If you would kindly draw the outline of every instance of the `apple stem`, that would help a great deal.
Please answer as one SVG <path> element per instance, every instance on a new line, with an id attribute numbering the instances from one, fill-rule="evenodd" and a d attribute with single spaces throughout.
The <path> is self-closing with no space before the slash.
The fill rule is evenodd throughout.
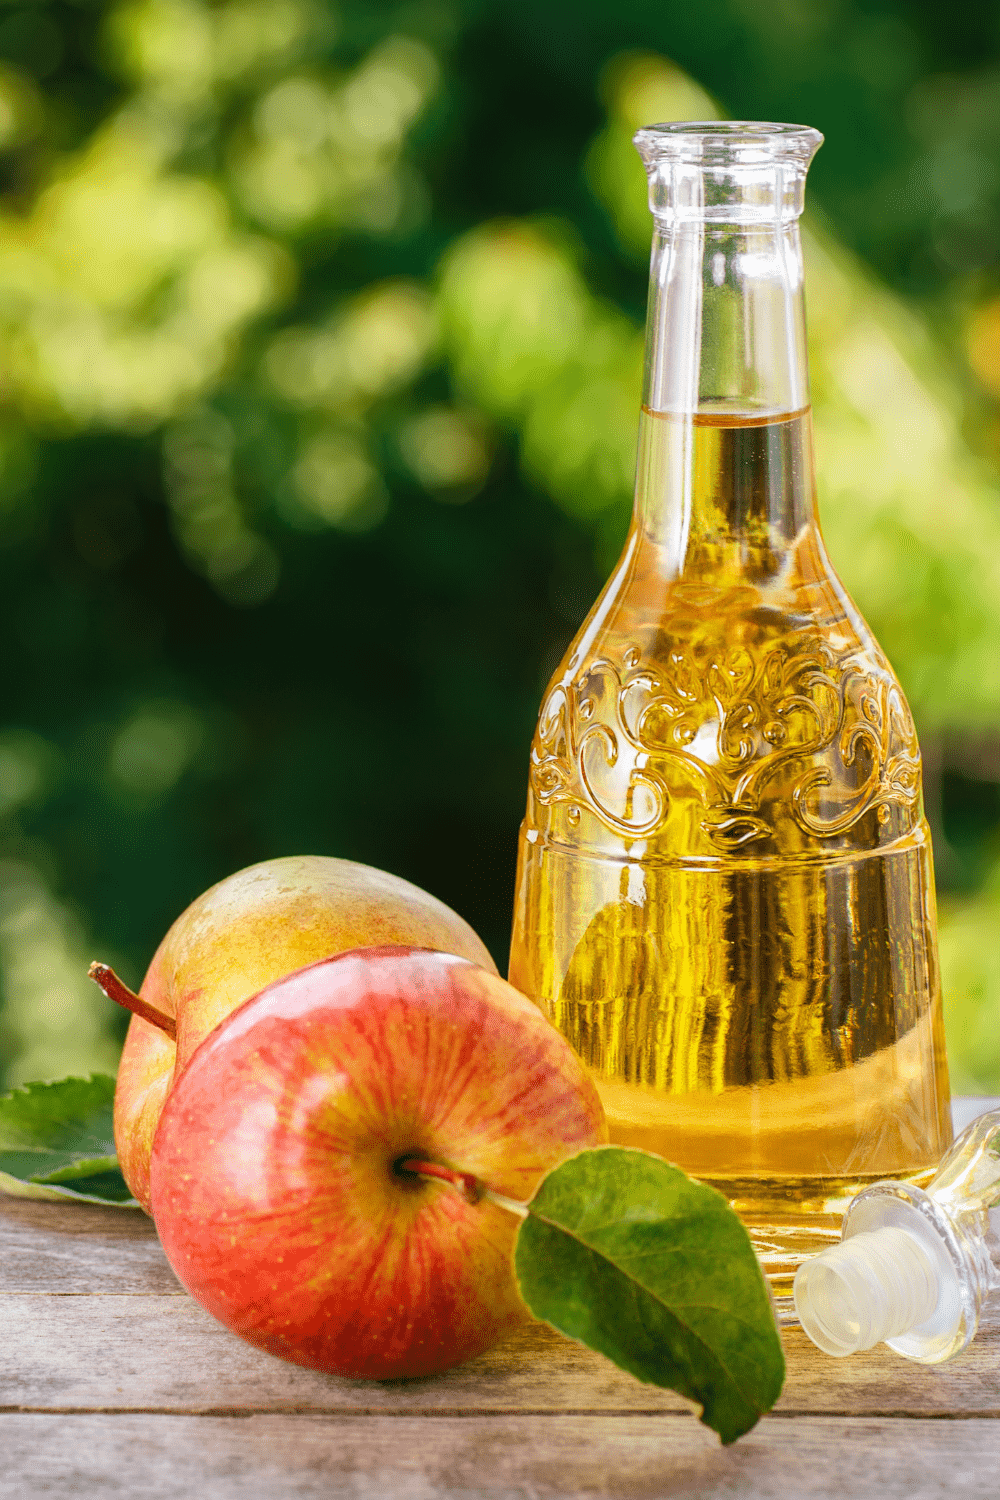
<path id="1" fill-rule="evenodd" d="M 483 1188 L 483 1196 L 493 1203 L 523 1219 L 529 1217 L 529 1206 L 521 1201 L 512 1199 L 487 1188 Z"/>
<path id="2" fill-rule="evenodd" d="M 109 965 L 95 961 L 89 966 L 88 977 L 95 981 L 108 998 L 164 1032 L 172 1039 L 176 1041 L 176 1023 L 174 1018 L 132 991 L 124 984 Z"/>
<path id="3" fill-rule="evenodd" d="M 470 1204 L 478 1203 L 482 1195 L 481 1186 L 473 1174 L 461 1172 L 436 1163 L 408 1157 L 397 1162 L 397 1170 L 442 1181 L 459 1190 Z"/>
<path id="4" fill-rule="evenodd" d="M 398 1171 L 435 1179 L 443 1182 L 461 1192 L 469 1203 L 474 1204 L 485 1198 L 523 1218 L 528 1214 L 527 1205 L 501 1195 L 486 1187 L 472 1174 L 449 1168 L 440 1164 L 408 1157 L 400 1160 L 396 1165 Z"/>

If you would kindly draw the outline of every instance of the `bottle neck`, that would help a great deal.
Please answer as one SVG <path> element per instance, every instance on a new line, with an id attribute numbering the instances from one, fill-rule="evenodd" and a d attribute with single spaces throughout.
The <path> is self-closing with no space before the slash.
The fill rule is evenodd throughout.
<path id="1" fill-rule="evenodd" d="M 702 575 L 707 567 L 766 576 L 780 568 L 782 556 L 813 519 L 813 479 L 801 244 L 797 220 L 754 225 L 719 223 L 688 218 L 657 225 L 652 251 L 643 406 L 636 494 L 636 520 L 646 535 L 666 549 L 669 572 Z"/>
<path id="2" fill-rule="evenodd" d="M 651 410 L 686 415 L 705 410 L 757 417 L 795 412 L 809 405 L 802 248 L 798 220 L 762 225 L 727 224 L 685 219 L 668 226 L 657 220 L 652 244 L 643 404 Z"/>

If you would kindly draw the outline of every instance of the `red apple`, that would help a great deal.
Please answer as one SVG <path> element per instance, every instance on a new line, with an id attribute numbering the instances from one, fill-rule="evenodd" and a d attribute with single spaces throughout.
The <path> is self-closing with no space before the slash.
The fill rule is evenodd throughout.
<path id="1" fill-rule="evenodd" d="M 244 869 L 211 888 L 188 907 L 169 929 L 154 957 L 139 993 L 143 1000 L 174 1023 L 176 1039 L 137 1015 L 131 1023 L 119 1070 L 114 1111 L 115 1137 L 121 1169 L 135 1198 L 149 1211 L 149 1158 L 160 1114 L 174 1079 L 205 1036 L 237 1006 L 275 980 L 316 960 L 357 947 L 389 943 L 433 948 L 460 955 L 496 973 L 490 954 L 469 925 L 440 901 L 396 876 L 348 861 L 316 856 L 281 858 Z"/>
<path id="2" fill-rule="evenodd" d="M 152 1211 L 168 1259 L 183 1284 L 213 1315 L 252 1344 L 300 1364 L 355 1377 L 384 1378 L 432 1374 L 480 1352 L 526 1315 L 514 1279 L 511 1254 L 519 1220 L 508 1209 L 402 1167 L 412 1157 L 467 1175 L 510 1199 L 527 1200 L 547 1171 L 574 1152 L 607 1140 L 603 1114 L 595 1089 L 572 1050 L 532 1003 L 498 977 L 457 956 L 384 946 L 350 953 L 302 969 L 265 989 L 217 1026 L 196 1051 L 170 1091 L 155 1140 L 151 1168 Z"/>

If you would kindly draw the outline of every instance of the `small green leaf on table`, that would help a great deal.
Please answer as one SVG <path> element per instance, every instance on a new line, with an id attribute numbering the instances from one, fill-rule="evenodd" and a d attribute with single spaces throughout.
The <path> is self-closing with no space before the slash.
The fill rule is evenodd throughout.
<path id="1" fill-rule="evenodd" d="M 523 1300 L 535 1316 L 606 1356 L 641 1380 L 672 1389 L 702 1406 L 702 1420 L 728 1444 L 750 1429 L 780 1396 L 784 1378 L 784 1357 L 765 1282 L 745 1229 L 722 1195 L 654 1155 L 634 1149 L 603 1147 L 581 1152 L 548 1174 L 531 1202 L 516 1243 L 515 1266 Z"/>
<path id="2" fill-rule="evenodd" d="M 0 1190 L 15 1196 L 58 1201 L 75 1200 L 137 1208 L 118 1166 L 113 1135 L 112 1116 L 115 1080 L 108 1075 L 94 1075 L 88 1079 L 69 1078 L 55 1083 L 30 1083 L 0 1098 Z"/>

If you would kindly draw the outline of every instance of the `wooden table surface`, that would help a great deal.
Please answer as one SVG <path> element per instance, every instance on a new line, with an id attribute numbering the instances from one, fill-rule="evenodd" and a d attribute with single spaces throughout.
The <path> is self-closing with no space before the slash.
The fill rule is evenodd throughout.
<path id="1" fill-rule="evenodd" d="M 477 1360 L 437 1378 L 405 1383 L 354 1383 L 293 1367 L 254 1351 L 213 1321 L 182 1290 L 165 1262 L 150 1221 L 137 1212 L 0 1198 L 0 1497 L 73 1496 L 197 1497 L 201 1500 L 293 1500 L 306 1495 L 406 1500 L 587 1496 L 651 1500 L 655 1497 L 997 1497 L 1000 1493 L 1000 1319 L 990 1318 L 965 1356 L 936 1369 L 910 1364 L 883 1348 L 842 1361 L 826 1358 L 797 1330 L 784 1331 L 789 1377 L 777 1409 L 728 1450 L 672 1394 L 641 1384 L 598 1356 L 537 1325 Z"/>

